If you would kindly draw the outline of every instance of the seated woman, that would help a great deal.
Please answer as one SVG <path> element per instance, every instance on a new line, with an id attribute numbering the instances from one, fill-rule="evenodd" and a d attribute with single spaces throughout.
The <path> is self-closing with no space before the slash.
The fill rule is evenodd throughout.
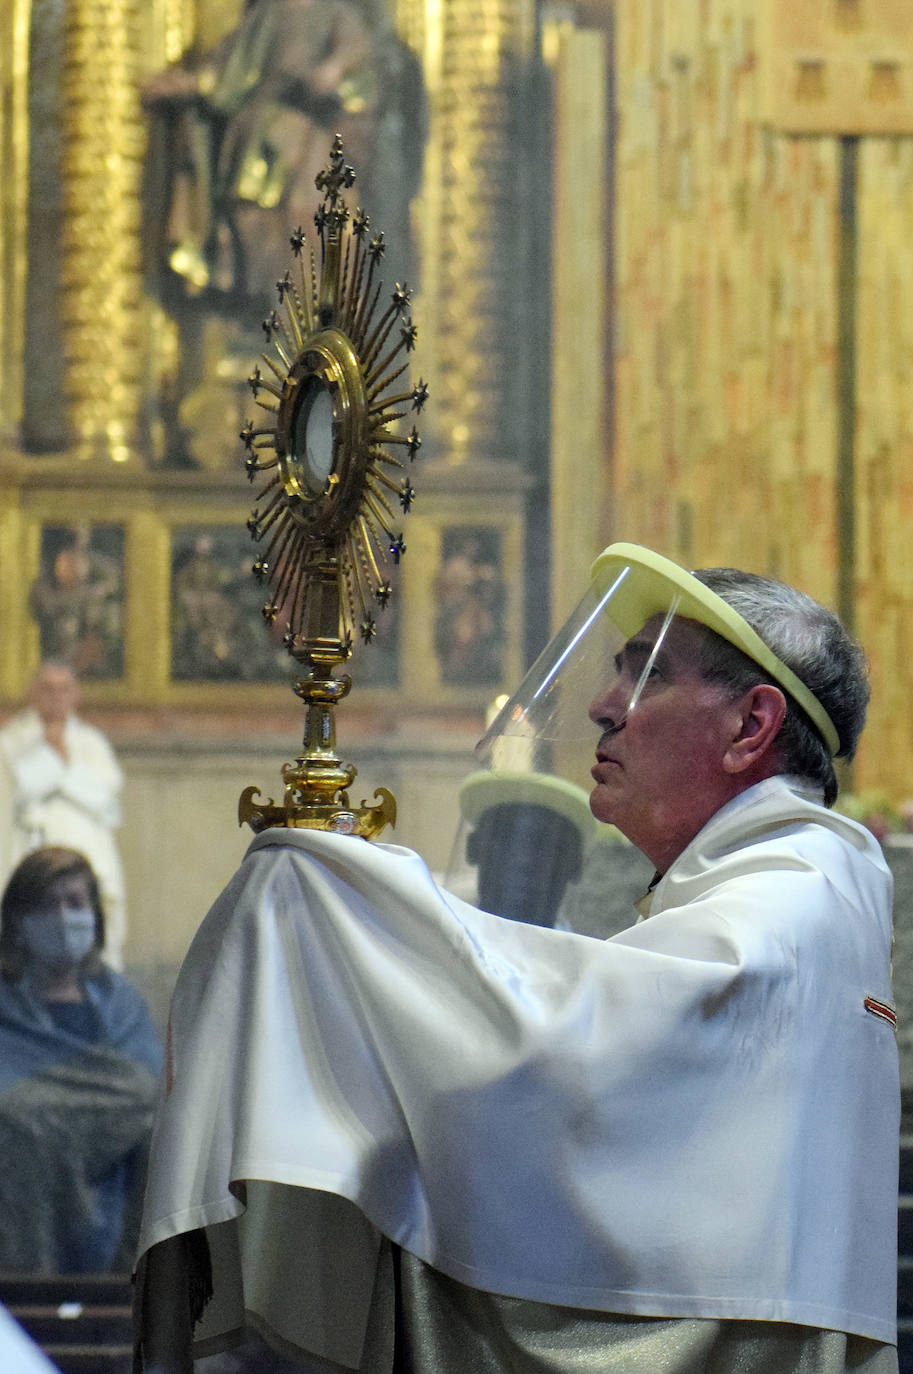
<path id="1" fill-rule="evenodd" d="M 85 857 L 72 850 L 49 846 L 28 854 L 12 873 L 0 904 L 0 1199 L 0 1272 L 65 1273 L 130 1270 L 140 1205 L 147 1148 L 163 1055 L 160 1040 L 143 999 L 127 980 L 101 963 L 104 921 L 96 878 Z"/>

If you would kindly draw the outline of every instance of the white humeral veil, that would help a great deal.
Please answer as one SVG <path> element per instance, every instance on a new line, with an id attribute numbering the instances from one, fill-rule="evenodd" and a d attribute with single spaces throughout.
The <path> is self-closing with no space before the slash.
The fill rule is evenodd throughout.
<path id="1" fill-rule="evenodd" d="M 625 1314 L 716 1317 L 802 1323 L 894 1342 L 899 1088 L 894 1032 L 876 1005 L 890 1006 L 891 879 L 874 837 L 786 778 L 761 783 L 717 813 L 654 889 L 649 917 L 607 941 L 508 921 L 477 911 L 436 886 L 421 858 L 407 850 L 309 830 L 271 830 L 259 836 L 196 935 L 176 985 L 170 1027 L 170 1083 L 156 1126 L 140 1250 L 178 1233 L 209 1227 L 216 1289 L 200 1334 L 240 1329 L 245 1309 L 284 1341 L 357 1368 L 381 1233 L 443 1272 L 475 1288 L 540 1301 Z"/>

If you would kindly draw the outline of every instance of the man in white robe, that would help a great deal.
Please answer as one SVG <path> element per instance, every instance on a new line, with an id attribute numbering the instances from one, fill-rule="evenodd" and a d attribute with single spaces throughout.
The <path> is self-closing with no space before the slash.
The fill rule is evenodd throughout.
<path id="1" fill-rule="evenodd" d="M 899 1091 L 890 984 L 891 878 L 873 836 L 823 805 L 837 793 L 831 755 L 853 753 L 868 701 L 862 655 L 833 616 L 781 585 L 730 573 L 687 574 L 646 551 L 615 545 L 596 564 L 594 579 L 627 589 L 609 610 L 626 639 L 590 707 L 598 735 L 591 809 L 637 842 L 658 869 L 638 924 L 607 941 L 501 920 L 441 892 L 415 854 L 312 830 L 264 832 L 197 934 L 174 994 L 168 1091 L 158 1122 L 145 1212 L 138 1303 L 141 1358 L 162 1374 L 190 1370 L 190 1332 L 212 1278 L 212 1294 L 196 1333 L 199 1352 L 252 1326 L 310 1370 L 418 1374 L 565 1374 L 577 1370 L 824 1374 L 894 1371 Z"/>
<path id="2" fill-rule="evenodd" d="M 114 833 L 121 822 L 120 796 L 124 776 L 110 743 L 102 732 L 79 718 L 77 713 L 80 695 L 79 682 L 69 665 L 47 661 L 38 671 L 30 687 L 28 705 L 0 728 L 0 787 L 4 801 L 3 825 L 0 829 L 0 878 L 4 882 L 23 855 L 45 845 L 59 845 L 76 850 L 86 856 L 99 882 L 105 917 L 105 961 L 121 971 L 127 924 L 124 875 Z"/>

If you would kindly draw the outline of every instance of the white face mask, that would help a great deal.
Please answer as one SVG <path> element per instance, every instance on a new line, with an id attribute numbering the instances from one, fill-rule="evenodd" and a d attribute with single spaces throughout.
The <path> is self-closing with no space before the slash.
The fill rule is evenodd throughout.
<path id="1" fill-rule="evenodd" d="M 56 965 L 78 965 L 94 947 L 96 918 L 91 908 L 72 908 L 64 911 L 54 909 L 22 917 L 21 930 L 23 941 L 30 954 L 41 963 Z"/>

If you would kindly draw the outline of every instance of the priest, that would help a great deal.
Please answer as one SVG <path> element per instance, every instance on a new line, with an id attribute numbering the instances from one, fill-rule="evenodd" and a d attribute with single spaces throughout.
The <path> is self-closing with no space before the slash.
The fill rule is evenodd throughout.
<path id="1" fill-rule="evenodd" d="M 589 723 L 594 816 L 617 827 L 649 857 L 656 873 L 628 929 L 605 940 L 507 920 L 472 907 L 437 886 L 420 858 L 408 850 L 310 829 L 264 831 L 200 928 L 177 983 L 171 1017 L 169 1076 L 153 1148 L 138 1272 L 138 1367 L 170 1374 L 252 1330 L 313 1374 L 567 1374 L 571 1371 L 896 1372 L 895 1283 L 899 1086 L 890 977 L 891 879 L 874 836 L 835 811 L 834 758 L 853 756 L 869 695 L 863 654 L 832 613 L 782 583 L 728 569 L 688 573 L 648 550 L 621 543 L 597 558 L 587 600 L 491 729 L 523 732 L 535 757 L 573 757 L 561 722 Z"/>

